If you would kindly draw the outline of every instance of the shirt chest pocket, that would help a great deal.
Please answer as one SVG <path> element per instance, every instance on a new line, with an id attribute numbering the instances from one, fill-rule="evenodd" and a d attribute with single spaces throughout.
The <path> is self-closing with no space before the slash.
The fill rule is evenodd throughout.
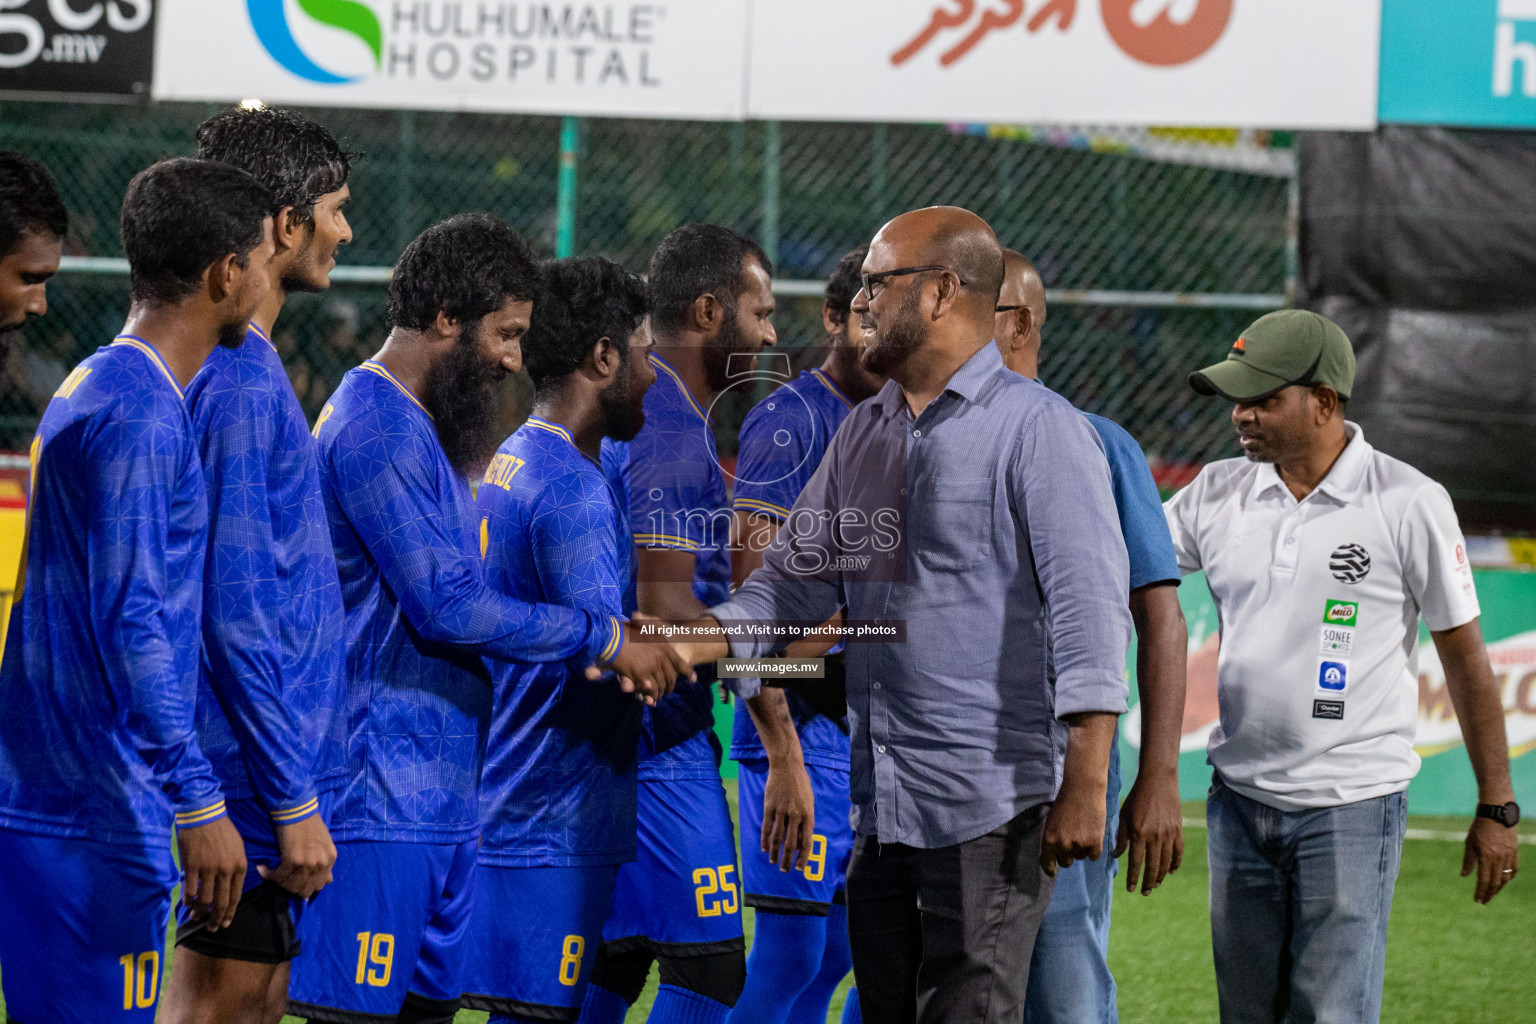
<path id="1" fill-rule="evenodd" d="M 972 569 L 994 554 L 993 504 L 995 485 L 992 479 L 963 479 L 945 478 L 928 481 L 918 488 L 918 503 L 910 511 L 912 527 L 911 548 L 922 565 L 934 572 L 959 572 Z"/>

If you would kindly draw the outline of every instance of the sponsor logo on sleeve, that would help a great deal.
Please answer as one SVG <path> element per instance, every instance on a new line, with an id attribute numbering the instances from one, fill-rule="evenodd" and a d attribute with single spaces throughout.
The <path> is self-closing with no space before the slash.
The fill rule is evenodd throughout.
<path id="1" fill-rule="evenodd" d="M 1314 700 L 1312 716 L 1315 719 L 1340 720 L 1344 719 L 1344 712 L 1345 702 L 1340 700 L 1319 700 Z"/>
<path id="2" fill-rule="evenodd" d="M 1343 693 L 1347 687 L 1348 663 L 1324 660 L 1320 665 L 1318 683 L 1320 689 L 1333 693 Z"/>

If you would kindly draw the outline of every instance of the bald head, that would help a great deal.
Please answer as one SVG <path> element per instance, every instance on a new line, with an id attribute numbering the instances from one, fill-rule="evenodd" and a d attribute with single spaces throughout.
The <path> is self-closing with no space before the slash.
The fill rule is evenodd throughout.
<path id="1" fill-rule="evenodd" d="M 985 307 L 988 316 L 995 305 L 1005 272 L 1002 249 L 991 227 L 980 216 L 959 207 L 941 206 L 922 209 L 900 215 L 886 224 L 871 243 L 868 268 L 876 270 L 925 265 L 941 266 L 954 271 L 961 281 L 962 304 L 979 311 Z"/>
<path id="2" fill-rule="evenodd" d="M 1016 372 L 1033 378 L 1038 376 L 1038 362 L 1042 328 L 1046 322 L 1047 310 L 1045 291 L 1042 279 L 1034 266 L 1023 254 L 1010 249 L 1004 251 L 1005 274 L 998 300 L 994 334 L 1006 364 Z"/>

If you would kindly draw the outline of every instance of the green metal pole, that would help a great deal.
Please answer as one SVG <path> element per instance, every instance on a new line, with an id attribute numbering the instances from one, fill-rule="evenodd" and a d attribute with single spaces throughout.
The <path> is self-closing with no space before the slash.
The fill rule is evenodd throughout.
<path id="1" fill-rule="evenodd" d="M 765 128 L 762 217 L 762 245 L 770 260 L 777 265 L 780 222 L 780 194 L 781 144 L 780 123 L 776 121 L 766 121 Z"/>
<path id="2" fill-rule="evenodd" d="M 556 257 L 564 259 L 574 254 L 575 246 L 579 152 L 581 131 L 581 118 L 568 116 L 562 119 L 560 146 L 557 208 Z"/>

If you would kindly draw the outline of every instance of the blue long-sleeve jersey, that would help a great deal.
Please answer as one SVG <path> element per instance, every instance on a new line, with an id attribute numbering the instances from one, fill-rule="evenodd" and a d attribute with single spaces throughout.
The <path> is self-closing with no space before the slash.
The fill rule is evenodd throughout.
<path id="1" fill-rule="evenodd" d="M 634 859 L 636 847 L 637 749 L 642 706 L 610 677 L 595 683 L 585 677 L 586 659 L 549 663 L 498 662 L 492 665 L 495 681 L 494 707 L 480 797 L 482 832 L 480 862 L 517 867 L 614 864 Z M 563 427 L 533 417 L 502 445 L 477 494 L 487 583 L 518 600 L 579 608 L 601 615 L 621 616 L 625 588 L 633 570 L 633 544 L 614 489 L 601 470 L 579 451 Z"/>
<path id="2" fill-rule="evenodd" d="M 822 369 L 809 370 L 768 395 L 749 412 L 740 431 L 733 506 L 738 510 L 762 515 L 782 524 L 822 460 L 831 440 L 853 407 L 850 400 Z M 799 694 L 785 691 L 807 764 L 849 771 L 849 737 L 840 725 L 814 712 Z M 764 760 L 768 757 L 744 701 L 736 702 L 730 757 L 739 761 Z"/>
<path id="3" fill-rule="evenodd" d="M 711 423 L 675 371 L 659 355 L 650 355 L 658 377 L 644 398 L 645 426 L 631 442 L 606 445 L 605 460 L 624 480 L 630 527 L 638 547 L 687 551 L 695 554 L 693 593 L 708 608 L 729 598 L 731 581 L 729 543 L 731 515 L 725 472 L 720 465 Z M 641 741 L 641 779 L 718 778 L 718 752 L 714 750 L 712 692 L 707 682 L 683 682 L 655 707 L 647 709 Z M 708 734 L 710 744 L 684 742 L 702 733 Z M 700 680 L 708 679 L 701 668 Z"/>
<path id="4" fill-rule="evenodd" d="M 334 556 L 321 492 L 317 446 L 275 347 L 261 330 L 253 325 L 240 348 L 216 348 L 186 392 L 209 497 L 209 542 L 204 575 L 203 656 L 197 702 L 197 740 L 216 771 L 226 798 L 256 797 L 276 823 L 291 824 L 318 811 L 318 792 L 337 788 L 345 779 L 345 735 L 340 707 L 343 696 L 343 612 Z"/>
<path id="5" fill-rule="evenodd" d="M 225 815 L 219 783 L 196 741 L 194 728 L 207 506 L 196 444 L 180 387 L 149 341 L 124 335 L 86 359 L 65 380 L 45 411 L 32 446 L 32 479 L 27 545 L 0 675 L 0 827 L 37 834 L 125 843 L 168 838 L 172 825 L 203 825 Z"/>
<path id="6" fill-rule="evenodd" d="M 465 841 L 478 835 L 477 793 L 491 706 L 491 675 L 482 656 L 540 662 L 586 657 L 590 663 L 617 644 L 618 620 L 588 611 L 522 602 L 486 586 L 481 569 L 477 513 L 467 484 L 448 462 L 427 411 L 382 364 L 371 360 L 348 373 L 317 421 L 323 493 L 340 577 L 345 616 L 349 780 L 333 813 L 332 835 L 338 838 L 447 844 Z"/>

